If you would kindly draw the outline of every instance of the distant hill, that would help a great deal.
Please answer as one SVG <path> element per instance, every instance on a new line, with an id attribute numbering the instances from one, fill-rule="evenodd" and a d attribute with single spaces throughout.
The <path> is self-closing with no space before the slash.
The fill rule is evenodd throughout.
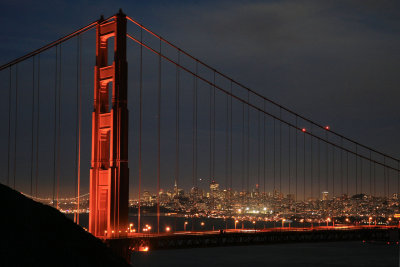
<path id="1" fill-rule="evenodd" d="M 57 210 L 49 206 L 34 201 L 28 198 L 4 185 L 0 184 L 0 266 L 130 266 L 125 260 L 115 255 L 106 245 L 74 223 Z"/>

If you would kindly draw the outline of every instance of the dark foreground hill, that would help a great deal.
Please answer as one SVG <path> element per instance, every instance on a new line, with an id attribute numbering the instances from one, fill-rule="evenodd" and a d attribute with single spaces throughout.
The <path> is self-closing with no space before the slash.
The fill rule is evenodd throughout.
<path id="1" fill-rule="evenodd" d="M 121 258 L 117 256 L 99 240 L 94 237 L 53 208 L 34 201 L 1 184 L 0 185 L 0 266 L 130 266 Z"/>

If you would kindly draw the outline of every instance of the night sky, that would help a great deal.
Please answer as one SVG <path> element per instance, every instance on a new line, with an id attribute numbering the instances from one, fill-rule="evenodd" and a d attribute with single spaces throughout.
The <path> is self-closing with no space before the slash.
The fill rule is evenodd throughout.
<path id="1" fill-rule="evenodd" d="M 1 1 L 2 14 L 0 21 L 3 26 L 0 41 L 1 54 L 0 60 L 2 64 L 44 45 L 97 19 L 102 13 L 107 18 L 122 8 L 125 13 L 203 61 L 274 101 L 324 125 L 329 125 L 335 131 L 397 158 L 400 158 L 400 143 L 398 139 L 400 128 L 400 74 L 400 3 L 395 1 L 207 1 L 15 1 Z"/>

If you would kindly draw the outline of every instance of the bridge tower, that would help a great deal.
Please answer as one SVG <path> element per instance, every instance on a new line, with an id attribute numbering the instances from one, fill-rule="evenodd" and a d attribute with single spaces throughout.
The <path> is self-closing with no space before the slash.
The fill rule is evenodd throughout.
<path id="1" fill-rule="evenodd" d="M 96 237 L 107 237 L 124 235 L 128 225 L 128 197 L 129 193 L 128 144 L 128 121 L 127 98 L 127 72 L 126 49 L 126 15 L 121 11 L 111 20 L 98 22 L 96 32 L 96 65 L 94 71 L 94 109 L 92 115 L 92 145 L 90 179 L 90 198 L 89 231 Z M 110 65 L 107 58 L 108 47 L 114 41 L 114 60 Z"/>

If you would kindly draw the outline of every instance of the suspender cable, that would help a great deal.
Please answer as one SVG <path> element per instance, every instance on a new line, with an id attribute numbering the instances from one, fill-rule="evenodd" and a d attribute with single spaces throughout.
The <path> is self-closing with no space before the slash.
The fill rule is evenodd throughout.
<path id="1" fill-rule="evenodd" d="M 340 196 L 344 195 L 343 194 L 343 151 L 344 150 L 340 149 L 340 173 L 341 185 Z M 341 140 L 341 146 L 343 146 L 343 138 L 339 139 Z"/>
<path id="2" fill-rule="evenodd" d="M 295 203 L 296 201 L 295 206 L 296 214 L 297 212 L 297 208 L 298 190 L 298 131 L 296 130 L 295 133 Z M 298 125 L 298 118 L 296 115 L 295 119 L 296 119 L 295 123 L 296 125 L 296 129 L 297 129 Z"/>
<path id="3" fill-rule="evenodd" d="M 176 67 L 176 159 L 175 164 L 176 162 L 175 169 L 175 179 L 176 189 L 180 188 L 179 187 L 179 160 L 180 140 L 180 131 L 179 133 L 180 127 L 180 71 L 179 67 Z M 180 61 L 180 53 L 178 50 L 178 65 Z M 175 192 L 176 195 L 179 192 Z"/>
<path id="4" fill-rule="evenodd" d="M 247 194 L 251 193 L 250 192 L 249 188 L 250 170 L 250 109 L 248 104 L 247 106 L 247 147 L 246 170 L 246 179 L 247 177 L 246 186 L 247 184 L 246 189 Z M 248 91 L 247 98 L 247 102 L 250 103 L 250 96 Z M 247 203 L 249 200 L 249 195 L 247 195 Z"/>
<path id="5" fill-rule="evenodd" d="M 81 136 L 82 114 L 82 43 L 82 39 L 80 34 L 78 38 L 79 42 L 79 108 L 78 113 L 79 117 L 78 124 L 78 159 L 77 180 L 77 220 L 76 222 L 79 226 L 80 208 L 80 182 L 81 170 L 80 172 L 81 166 Z"/>
<path id="6" fill-rule="evenodd" d="M 143 109 L 143 105 L 142 101 L 143 95 L 143 47 L 141 44 L 140 49 L 140 62 L 139 77 L 140 75 L 139 82 L 139 149 L 138 153 L 139 175 L 138 196 L 138 233 L 142 232 L 141 231 L 141 189 L 142 167 L 142 129 Z M 141 28 L 140 35 L 140 39 L 142 43 L 143 40 L 142 30 Z"/>
<path id="7" fill-rule="evenodd" d="M 79 136 L 78 138 L 79 124 L 79 38 L 80 36 L 78 34 L 77 42 L 76 63 L 76 108 L 75 129 L 75 177 L 74 184 L 75 192 L 74 196 L 77 201 L 77 183 L 78 177 L 77 179 L 78 173 L 78 142 Z M 74 222 L 77 223 L 77 218 L 78 210 L 77 205 L 74 214 Z"/>
<path id="8" fill-rule="evenodd" d="M 369 169 L 369 176 L 370 180 L 369 178 L 370 185 L 369 188 L 370 186 L 369 190 L 370 188 L 369 193 L 371 197 L 372 195 L 372 163 L 371 161 L 372 157 L 372 153 L 370 149 L 369 153 L 370 151 L 369 155 L 370 153 Z"/>
<path id="9" fill-rule="evenodd" d="M 194 75 L 193 78 L 193 87 L 192 108 L 193 108 L 192 115 L 192 187 L 196 187 L 196 127 L 196 123 L 197 115 L 196 117 L 197 101 L 196 97 L 197 95 L 197 79 Z M 195 71 L 197 75 L 197 62 L 195 62 Z M 161 40 L 160 43 L 161 45 Z"/>
<path id="10" fill-rule="evenodd" d="M 266 117 L 267 116 L 263 115 L 263 196 L 265 199 L 266 195 L 266 158 L 266 134 L 267 136 L 266 129 Z M 265 112 L 265 101 L 263 101 L 263 108 Z"/>
<path id="11" fill-rule="evenodd" d="M 273 190 L 274 188 L 273 196 L 275 199 L 276 187 L 276 121 L 274 118 L 273 123 L 273 177 L 274 175 L 273 184 Z"/>
<path id="12" fill-rule="evenodd" d="M 233 111 L 232 102 L 232 96 L 230 96 L 230 187 L 231 191 L 233 186 L 232 184 L 233 170 L 233 114 L 232 109 Z M 231 95 L 232 93 L 232 83 L 231 81 L 230 87 Z"/>
<path id="13" fill-rule="evenodd" d="M 11 135 L 11 102 L 12 84 L 12 68 L 10 65 L 9 70 L 9 91 L 8 114 L 8 137 L 7 141 L 8 145 L 7 168 L 7 186 L 10 186 L 9 182 L 10 176 L 10 153 Z"/>
<path id="14" fill-rule="evenodd" d="M 213 155 L 212 150 L 213 152 L 212 145 L 212 106 L 212 87 L 210 84 L 209 99 L 209 138 L 209 184 L 211 183 L 212 179 L 212 161 L 213 163 L 212 157 Z"/>
<path id="15" fill-rule="evenodd" d="M 398 166 L 397 177 L 398 175 L 397 180 L 397 191 L 398 197 L 399 199 L 400 187 L 400 170 L 399 172 L 400 168 L 400 161 L 398 161 Z"/>
<path id="16" fill-rule="evenodd" d="M 33 174 L 34 146 L 34 120 L 35 100 L 35 57 L 33 57 L 32 63 L 32 97 L 31 124 L 31 153 L 30 180 L 30 195 L 33 196 Z"/>
<path id="17" fill-rule="evenodd" d="M 77 42 L 77 71 L 76 76 L 77 74 L 76 95 L 76 178 L 75 183 L 76 193 L 75 197 L 77 202 L 76 207 L 75 217 L 75 221 L 79 226 L 80 194 L 80 158 L 81 136 L 81 110 L 82 100 L 81 77 L 81 68 L 82 70 L 81 63 L 82 56 L 81 49 L 81 35 L 78 35 Z"/>
<path id="18" fill-rule="evenodd" d="M 57 88 L 58 82 L 57 84 L 58 74 L 58 44 L 56 47 L 56 61 L 55 65 L 56 65 L 55 71 L 54 98 L 54 130 L 53 149 L 53 206 L 55 206 L 55 202 L 56 178 L 56 151 L 57 131 Z"/>
<path id="19" fill-rule="evenodd" d="M 363 191 L 363 160 L 364 159 L 360 158 L 360 192 L 362 195 Z"/>
<path id="20" fill-rule="evenodd" d="M 333 184 L 332 189 L 332 195 L 334 199 L 335 196 L 335 147 L 332 146 L 332 186 Z"/>
<path id="21" fill-rule="evenodd" d="M 386 169 L 384 165 L 383 169 L 384 179 L 384 197 L 387 197 L 387 190 L 386 192 L 387 186 L 386 187 L 387 182 Z M 384 156 L 384 162 L 386 166 L 386 159 Z"/>
<path id="22" fill-rule="evenodd" d="M 195 144 L 194 142 L 195 148 L 195 185 L 197 188 L 198 176 L 198 80 L 196 76 L 195 80 L 195 107 L 196 105 L 195 112 Z M 196 74 L 197 76 L 198 70 L 198 65 L 196 61 Z"/>
<path id="23" fill-rule="evenodd" d="M 214 181 L 215 179 L 215 137 L 215 131 L 216 123 L 215 124 L 216 117 L 215 119 L 216 114 L 215 110 L 216 106 L 215 107 L 216 93 L 215 87 L 216 81 L 216 74 L 214 70 L 213 74 L 214 78 L 213 79 L 213 84 L 212 89 L 213 87 L 212 104 L 212 177 Z"/>
<path id="24" fill-rule="evenodd" d="M 355 151 L 356 149 L 355 160 L 356 160 L 355 163 L 355 168 L 356 176 L 355 174 L 356 188 L 356 194 L 358 194 L 358 156 L 357 158 L 358 152 L 358 147 L 356 143 L 356 147 Z"/>
<path id="25" fill-rule="evenodd" d="M 57 210 L 59 207 L 59 200 L 60 182 L 61 168 L 60 163 L 60 159 L 61 153 L 60 155 L 61 139 L 61 97 L 62 77 L 62 48 L 60 43 L 59 50 L 59 83 L 58 92 L 59 90 L 58 97 L 58 129 L 57 140 L 58 138 L 57 145 Z"/>
<path id="26" fill-rule="evenodd" d="M 326 161 L 326 175 L 325 180 L 326 178 L 326 191 L 329 192 L 329 157 L 328 152 L 329 154 L 328 148 L 328 144 L 329 138 L 328 131 L 326 131 Z"/>
<path id="27" fill-rule="evenodd" d="M 245 105 L 246 104 L 242 103 L 242 150 L 242 156 L 241 158 L 242 164 L 241 163 L 242 170 L 241 188 L 243 193 L 244 191 L 244 186 L 245 168 Z"/>
<path id="28" fill-rule="evenodd" d="M 349 156 L 347 150 L 346 153 L 346 195 L 349 196 Z"/>
<path id="29" fill-rule="evenodd" d="M 14 171 L 13 188 L 15 191 L 16 183 L 16 172 L 17 168 L 16 167 L 17 163 L 17 159 L 16 155 L 17 151 L 17 143 L 18 117 L 18 65 L 16 65 L 16 82 L 15 80 L 16 87 L 15 92 L 16 90 L 15 105 L 15 123 L 14 142 Z"/>
<path id="30" fill-rule="evenodd" d="M 260 155 L 261 151 L 260 144 L 261 146 L 260 139 L 260 112 L 257 112 L 257 116 L 258 130 L 258 150 L 257 167 L 257 193 L 259 198 L 259 194 L 260 178 Z"/>
<path id="31" fill-rule="evenodd" d="M 77 172 L 78 166 L 78 139 L 79 109 L 79 35 L 77 39 L 76 62 L 76 104 L 75 125 L 75 169 L 74 190 L 74 196 L 76 200 L 77 198 L 77 182 L 78 170 Z M 78 211 L 77 206 L 76 209 L 74 213 L 74 222 L 76 223 L 77 219 L 77 215 Z"/>
<path id="32" fill-rule="evenodd" d="M 291 128 L 292 127 L 288 126 L 288 178 L 289 182 L 288 187 L 289 187 L 288 189 L 290 197 L 291 199 Z"/>
<path id="33" fill-rule="evenodd" d="M 37 122 L 36 131 L 37 129 L 36 138 L 36 170 L 35 189 L 35 196 L 38 197 L 38 188 L 39 168 L 39 151 L 40 143 L 39 145 L 40 123 L 40 53 L 38 56 L 38 61 L 37 88 L 37 119 L 36 124 Z"/>
<path id="34" fill-rule="evenodd" d="M 280 195 L 282 192 L 282 124 L 283 123 L 279 122 L 279 156 L 279 184 L 280 182 L 279 187 Z M 282 119 L 282 110 L 280 107 L 280 119 Z"/>
<path id="35" fill-rule="evenodd" d="M 318 140 L 318 164 L 317 162 L 318 166 L 318 199 L 320 199 L 321 193 L 321 157 L 320 148 L 321 150 L 320 144 L 320 140 Z"/>
<path id="36" fill-rule="evenodd" d="M 228 128 L 229 130 L 229 97 L 230 96 L 226 95 L 226 112 L 225 139 L 225 189 L 228 190 L 229 170 L 229 162 L 228 164 L 229 158 L 228 160 L 229 154 L 229 133 Z"/>
<path id="37" fill-rule="evenodd" d="M 161 71 L 162 71 L 161 66 L 161 56 L 159 56 L 158 65 L 158 86 L 157 95 L 158 93 L 157 102 L 157 106 L 158 106 L 157 110 L 158 114 L 157 119 L 157 139 L 158 137 L 157 146 L 157 232 L 159 235 L 160 231 L 160 183 L 161 161 L 161 84 L 161 78 L 162 80 Z M 161 39 L 159 46 L 160 44 L 159 50 L 161 55 L 162 46 Z"/>
<path id="38" fill-rule="evenodd" d="M 303 134 L 303 164 L 304 162 L 303 171 L 303 200 L 305 203 L 306 195 L 306 135 L 304 131 Z"/>
<path id="39" fill-rule="evenodd" d="M 212 88 L 213 90 L 212 112 L 213 110 L 212 115 L 212 177 L 214 181 L 215 179 L 215 70 L 214 73 L 214 84 Z"/>
<path id="40" fill-rule="evenodd" d="M 314 195 L 313 188 L 313 139 L 314 138 L 310 137 L 310 182 L 311 187 L 310 189 L 311 193 L 311 197 L 312 199 Z M 311 133 L 312 131 L 313 125 L 311 123 L 310 128 Z"/>
<path id="41" fill-rule="evenodd" d="M 373 184 L 373 191 L 374 189 L 373 194 L 375 198 L 376 196 L 376 164 L 374 161 L 373 170 L 373 181 L 374 179 Z"/>

